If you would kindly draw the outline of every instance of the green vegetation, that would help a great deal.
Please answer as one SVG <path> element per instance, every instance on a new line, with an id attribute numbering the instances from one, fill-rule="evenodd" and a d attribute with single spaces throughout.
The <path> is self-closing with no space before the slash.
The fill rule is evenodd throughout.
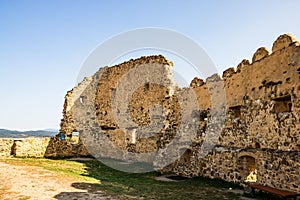
<path id="1" fill-rule="evenodd" d="M 211 199 L 215 200 L 222 199 L 240 199 L 240 195 L 230 192 L 229 188 L 235 188 L 238 186 L 219 180 L 214 180 L 202 178 L 197 178 L 174 182 L 166 182 L 155 180 L 155 177 L 160 176 L 160 173 L 155 172 L 140 174 L 134 174 L 122 172 L 112 169 L 104 165 L 100 162 L 96 160 L 85 160 L 81 161 L 59 160 L 39 159 L 27 158 L 13 158 L 13 159 L 2 160 L 10 164 L 32 166 L 39 166 L 52 171 L 65 174 L 74 178 L 80 183 L 89 184 L 92 188 L 103 190 L 112 195 L 122 196 L 127 199 L 204 199 L 208 200 Z"/>

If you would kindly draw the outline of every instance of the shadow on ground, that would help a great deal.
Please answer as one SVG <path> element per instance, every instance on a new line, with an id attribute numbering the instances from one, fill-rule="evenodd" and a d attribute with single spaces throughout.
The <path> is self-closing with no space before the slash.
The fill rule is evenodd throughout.
<path id="1" fill-rule="evenodd" d="M 174 181 L 168 181 L 156 180 L 161 174 L 157 172 L 153 172 L 138 174 L 122 172 L 110 168 L 104 165 L 100 162 L 96 160 L 77 160 L 76 162 L 84 163 L 85 171 L 82 175 L 96 179 L 100 181 L 99 185 L 81 182 L 71 184 L 75 188 L 85 190 L 84 192 L 63 192 L 53 197 L 60 200 L 71 199 L 181 199 L 179 200 L 188 199 L 204 199 L 209 200 L 240 199 L 241 195 L 240 193 L 235 193 L 231 192 L 231 189 L 242 190 L 239 186 L 220 180 L 214 180 L 200 177 L 191 179 L 186 179 Z"/>
<path id="2" fill-rule="evenodd" d="M 63 192 L 53 197 L 59 200 L 64 200 L 91 199 L 96 199 L 94 200 L 101 199 L 118 199 L 118 198 L 110 196 L 105 192 L 100 190 L 93 186 L 93 184 L 85 183 L 82 182 L 78 183 L 73 183 L 72 186 L 73 187 L 77 189 L 86 190 L 86 192 Z"/>

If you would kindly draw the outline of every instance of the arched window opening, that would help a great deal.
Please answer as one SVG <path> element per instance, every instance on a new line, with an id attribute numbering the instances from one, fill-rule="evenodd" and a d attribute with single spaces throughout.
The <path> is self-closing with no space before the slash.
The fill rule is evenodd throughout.
<path id="1" fill-rule="evenodd" d="M 241 156 L 239 159 L 239 168 L 242 180 L 246 182 L 256 182 L 257 178 L 257 175 L 256 162 L 255 158 L 251 156 Z"/>

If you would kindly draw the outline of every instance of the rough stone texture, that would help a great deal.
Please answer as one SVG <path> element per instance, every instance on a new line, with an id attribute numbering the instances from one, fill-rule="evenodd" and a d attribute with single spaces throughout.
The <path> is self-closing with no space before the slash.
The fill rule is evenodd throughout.
<path id="1" fill-rule="evenodd" d="M 204 80 L 197 77 L 196 77 L 191 81 L 190 86 L 192 88 L 194 88 L 199 87 L 205 84 Z"/>
<path id="2" fill-rule="evenodd" d="M 229 68 L 223 72 L 223 76 L 222 77 L 223 79 L 228 78 L 232 76 L 236 73 L 234 68 Z"/>
<path id="3" fill-rule="evenodd" d="M 44 151 L 44 157 L 82 157 L 89 156 L 89 154 L 84 145 L 80 142 L 76 144 L 72 144 L 71 142 L 67 140 L 62 140 L 58 138 L 60 137 L 51 137 L 49 141 L 47 147 Z"/>
<path id="4" fill-rule="evenodd" d="M 174 163 L 160 170 L 167 173 L 172 172 L 186 177 L 201 176 L 218 178 L 243 184 L 247 181 L 253 181 L 275 187 L 300 192 L 299 182 L 300 122 L 300 48 L 299 43 L 293 36 L 284 34 L 274 42 L 271 55 L 266 48 L 259 48 L 253 55 L 252 63 L 245 59 L 237 66 L 236 71 L 233 67 L 225 70 L 221 79 L 216 73 L 204 81 L 196 77 L 190 84 L 190 88 L 195 92 L 199 109 L 194 111 L 199 117 L 199 124 L 197 134 L 188 150 Z M 119 123 L 116 123 L 112 110 L 125 108 L 116 106 L 112 108 L 112 97 L 117 94 L 117 84 L 124 75 L 137 66 L 150 62 L 164 64 L 165 68 L 161 73 L 170 79 L 171 64 L 162 56 L 150 56 L 126 62 L 116 66 L 102 68 L 91 77 L 87 87 L 84 81 L 67 95 L 64 107 L 64 118 L 61 127 L 61 133 L 71 134 L 71 130 L 83 131 L 89 129 L 99 133 L 97 136 L 100 140 L 109 141 L 123 150 L 140 153 L 154 151 L 168 144 L 174 137 L 179 126 L 180 120 L 183 116 L 178 103 L 179 96 L 189 89 L 179 89 L 171 83 L 165 87 L 151 83 L 137 88 L 133 92 L 126 113 L 133 117 L 135 124 L 147 126 L 156 120 L 157 125 L 163 121 L 163 128 L 155 132 L 152 137 L 144 138 L 137 137 L 134 139 L 131 134 L 135 126 L 119 127 Z M 164 119 L 151 118 L 151 104 L 161 105 L 167 113 Z M 202 147 L 207 139 L 216 146 L 207 156 L 201 157 Z M 81 110 L 82 106 L 87 106 L 88 110 L 76 119 L 69 120 L 71 113 L 77 109 Z M 121 160 L 125 155 L 113 151 L 101 152 L 102 156 L 116 154 Z M 214 115 L 225 110 L 224 120 L 217 119 Z M 92 138 L 85 138 L 88 144 L 93 143 Z M 68 109 L 69 101 L 73 102 L 71 109 Z M 79 123 L 80 127 L 74 127 L 74 121 Z M 96 153 L 102 149 L 96 149 L 92 153 Z M 216 141 L 210 138 L 218 136 Z M 102 127 L 101 131 L 96 127 Z M 76 97 L 71 95 L 77 93 Z M 221 91 L 225 91 L 224 96 Z M 216 107 L 215 111 L 212 107 Z"/>
<path id="5" fill-rule="evenodd" d="M 112 113 L 111 104 L 112 97 L 118 86 L 118 83 L 123 76 L 129 73 L 129 71 L 134 69 L 134 68 L 143 66 L 147 64 L 152 64 L 157 63 L 172 67 L 173 64 L 165 59 L 163 56 L 153 56 L 151 57 L 143 57 L 139 59 L 133 60 L 111 67 L 102 69 L 101 79 L 99 81 L 96 93 L 96 112 L 99 124 L 103 128 L 116 128 L 117 126 Z M 139 91 L 135 91 L 132 98 L 131 103 L 134 104 L 134 101 L 137 101 L 145 103 L 146 108 L 143 108 L 143 113 L 147 113 L 149 105 L 154 104 L 153 100 L 157 102 L 161 102 L 169 93 L 168 88 L 164 88 L 160 86 L 154 86 L 151 84 L 141 86 Z M 138 96 L 144 97 L 144 95 L 139 93 L 152 93 L 159 92 L 153 99 L 145 101 L 139 101 Z M 149 121 L 149 117 L 145 115 L 146 120 L 141 118 L 142 115 L 139 115 L 139 119 L 136 119 L 136 113 L 131 113 L 134 117 L 137 124 L 141 125 L 146 123 Z M 140 74 L 131 73 L 126 82 L 128 82 L 133 79 L 137 79 Z M 165 71 L 158 71 L 166 75 L 166 80 L 170 80 L 167 79 L 170 72 L 168 68 L 166 68 Z M 129 84 L 127 88 L 131 88 L 135 86 Z M 143 70 L 144 74 L 148 71 Z M 149 98 L 154 95 L 148 95 Z M 152 76 L 156 76 L 154 73 Z M 121 83 L 125 84 L 127 83 L 123 82 Z"/>
<path id="6" fill-rule="evenodd" d="M 12 154 L 18 157 L 44 157 L 46 149 L 48 145 L 50 138 L 29 138 L 27 139 L 15 139 L 14 141 L 14 145 L 12 150 Z"/>
<path id="7" fill-rule="evenodd" d="M 0 141 L 0 157 L 7 157 L 11 155 L 12 148 L 14 143 L 14 140 L 13 139 L 1 138 Z"/>
<path id="8" fill-rule="evenodd" d="M 13 138 L 1 138 L 0 141 L 0 157 L 7 157 L 11 156 L 24 157 L 44 157 L 46 149 L 48 145 L 50 138 L 23 138 L 19 139 Z"/>
<path id="9" fill-rule="evenodd" d="M 0 139 L 0 157 L 7 157 L 11 156 L 24 157 L 78 157 L 89 156 L 89 154 L 85 147 L 81 142 L 74 144 L 68 140 L 60 140 L 59 137 L 54 137 L 48 138 L 30 138 L 14 139 L 4 138 Z"/>
<path id="10" fill-rule="evenodd" d="M 252 59 L 252 63 L 253 63 L 262 59 L 268 56 L 270 53 L 268 49 L 264 47 L 262 47 L 258 49 L 254 54 Z"/>
<path id="11" fill-rule="evenodd" d="M 248 59 L 244 59 L 241 61 L 242 62 L 238 64 L 236 71 L 237 73 L 241 72 L 244 68 L 250 65 L 250 61 Z"/>
<path id="12" fill-rule="evenodd" d="M 300 48 L 298 44 L 295 40 L 289 40 L 286 35 L 278 39 L 274 42 L 275 50 L 271 55 L 262 55 L 257 51 L 253 57 L 255 62 L 251 64 L 246 60 L 239 64 L 235 73 L 232 68 L 224 71 L 223 80 L 226 93 L 227 109 L 224 126 L 215 149 L 215 150 L 203 159 L 199 160 L 198 156 L 202 140 L 195 140 L 195 144 L 190 149 L 189 163 L 179 160 L 164 171 L 171 171 L 181 175 L 190 177 L 200 175 L 215 178 L 221 178 L 228 181 L 243 183 L 247 178 L 244 174 L 256 174 L 256 182 L 274 187 L 300 192 L 299 182 L 300 174 L 299 175 L 300 158 L 299 154 L 300 148 L 300 127 L 299 122 L 300 104 L 299 100 L 300 90 Z M 205 83 L 201 86 L 194 88 L 200 99 L 199 108 L 209 111 L 207 108 L 207 104 L 202 103 L 207 101 L 207 88 Z M 247 160 L 254 159 L 256 170 L 244 169 L 241 165 L 241 151 L 246 161 L 244 168 L 251 165 Z M 203 130 L 200 132 L 204 133 L 207 131 Z M 210 119 L 206 122 L 210 124 Z"/>
<path id="13" fill-rule="evenodd" d="M 143 153 L 152 152 L 163 146 L 170 141 L 175 133 L 173 127 L 175 127 L 180 117 L 176 94 L 174 94 L 176 87 L 172 82 L 172 72 L 171 74 L 172 63 L 168 61 L 162 56 L 152 56 L 148 57 L 142 57 L 138 59 L 129 61 L 113 67 L 106 67 L 102 68 L 90 78 L 89 85 L 82 90 L 82 82 L 72 92 L 76 92 L 81 91 L 80 98 L 85 100 L 73 99 L 75 105 L 70 112 L 77 113 L 74 120 L 77 124 L 76 130 L 82 132 L 97 133 L 99 145 L 89 150 L 92 155 L 98 157 L 112 157 L 123 159 L 128 155 L 123 152 L 116 152 L 114 146 L 126 152 L 133 152 Z M 93 143 L 95 138 L 84 138 L 89 136 L 81 134 L 80 138 L 84 140 L 88 147 Z M 139 154 L 136 159 L 141 159 L 145 161 L 149 161 L 149 157 Z M 167 118 L 170 124 L 164 124 L 163 118 Z M 134 138 L 131 133 L 136 129 L 136 135 Z M 116 113 L 122 116 L 121 118 L 116 118 Z M 127 93 L 131 93 L 129 97 L 125 97 Z M 130 84 L 133 79 L 136 84 Z M 137 129 L 138 126 L 142 126 L 142 129 Z M 72 123 L 68 126 L 73 127 Z M 66 105 L 63 110 L 66 111 Z M 107 146 L 104 152 L 104 146 Z M 140 67 L 143 70 L 139 71 Z M 118 79 L 113 78 L 118 77 Z"/>
<path id="14" fill-rule="evenodd" d="M 72 135 L 73 132 L 77 132 L 74 121 L 73 116 L 73 112 L 72 108 L 74 104 L 74 101 L 78 99 L 81 101 L 84 101 L 84 98 L 80 96 L 80 95 L 87 85 L 90 83 L 91 79 L 92 78 L 86 77 L 78 86 L 73 88 L 72 90 L 68 91 L 66 95 L 65 96 L 64 106 L 63 113 L 63 117 L 61 121 L 60 127 L 60 131 L 59 135 L 63 134 L 68 135 Z"/>
<path id="15" fill-rule="evenodd" d="M 299 42 L 293 35 L 289 34 L 283 34 L 282 36 L 281 34 L 273 44 L 272 51 L 273 52 L 277 51 L 289 46 L 290 45 L 294 43 L 295 43 L 299 44 Z"/>
<path id="16" fill-rule="evenodd" d="M 73 100 L 73 88 L 70 92 L 69 90 L 65 96 L 64 108 L 63 113 L 63 119 L 61 120 L 60 129 L 60 134 L 68 134 L 66 135 L 72 134 L 73 131 L 76 130 L 74 122 L 73 117 L 72 109 L 71 109 L 73 106 L 72 98 Z"/>

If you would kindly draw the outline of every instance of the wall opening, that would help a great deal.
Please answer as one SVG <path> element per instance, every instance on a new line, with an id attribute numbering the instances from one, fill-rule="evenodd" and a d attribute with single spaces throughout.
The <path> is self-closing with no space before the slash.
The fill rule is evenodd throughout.
<path id="1" fill-rule="evenodd" d="M 289 95 L 287 96 L 286 96 L 275 98 L 273 99 L 274 103 L 274 109 L 275 113 L 291 112 L 292 108 L 291 96 Z"/>
<path id="2" fill-rule="evenodd" d="M 112 88 L 112 99 L 114 99 L 116 95 L 116 88 Z"/>
<path id="3" fill-rule="evenodd" d="M 146 84 L 145 82 L 144 89 L 146 91 L 148 91 L 150 88 L 150 83 L 148 81 Z"/>
<path id="4" fill-rule="evenodd" d="M 67 135 L 66 140 L 67 140 L 72 144 L 78 144 L 79 142 L 79 132 L 75 131 L 73 131 L 72 134 Z"/>
<path id="5" fill-rule="evenodd" d="M 239 159 L 239 168 L 241 177 L 243 181 L 248 182 L 256 182 L 257 178 L 257 175 L 256 162 L 255 158 L 251 156 L 241 156 Z"/>
<path id="6" fill-rule="evenodd" d="M 84 102 L 84 96 L 80 96 L 80 98 L 79 99 L 81 104 L 85 103 Z"/>
<path id="7" fill-rule="evenodd" d="M 186 150 L 183 154 L 180 159 L 185 163 L 189 163 L 191 159 L 192 155 L 192 151 L 190 149 L 186 149 Z"/>
<path id="8" fill-rule="evenodd" d="M 13 156 L 16 156 L 16 145 L 15 140 L 13 144 L 11 147 L 11 153 L 9 153 Z"/>
<path id="9" fill-rule="evenodd" d="M 207 110 L 194 110 L 192 113 L 192 115 L 194 122 L 199 120 L 202 121 L 207 121 L 208 119 L 208 115 L 209 111 Z"/>
<path id="10" fill-rule="evenodd" d="M 99 127 L 103 130 L 115 130 L 116 128 L 117 127 L 106 126 L 108 125 L 104 125 Z"/>
<path id="11" fill-rule="evenodd" d="M 229 110 L 231 114 L 234 118 L 240 118 L 241 116 L 241 112 L 242 106 L 238 105 L 239 106 L 235 106 L 229 107 Z"/>
<path id="12" fill-rule="evenodd" d="M 131 143 L 134 144 L 136 143 L 136 129 L 133 129 L 131 135 Z"/>

